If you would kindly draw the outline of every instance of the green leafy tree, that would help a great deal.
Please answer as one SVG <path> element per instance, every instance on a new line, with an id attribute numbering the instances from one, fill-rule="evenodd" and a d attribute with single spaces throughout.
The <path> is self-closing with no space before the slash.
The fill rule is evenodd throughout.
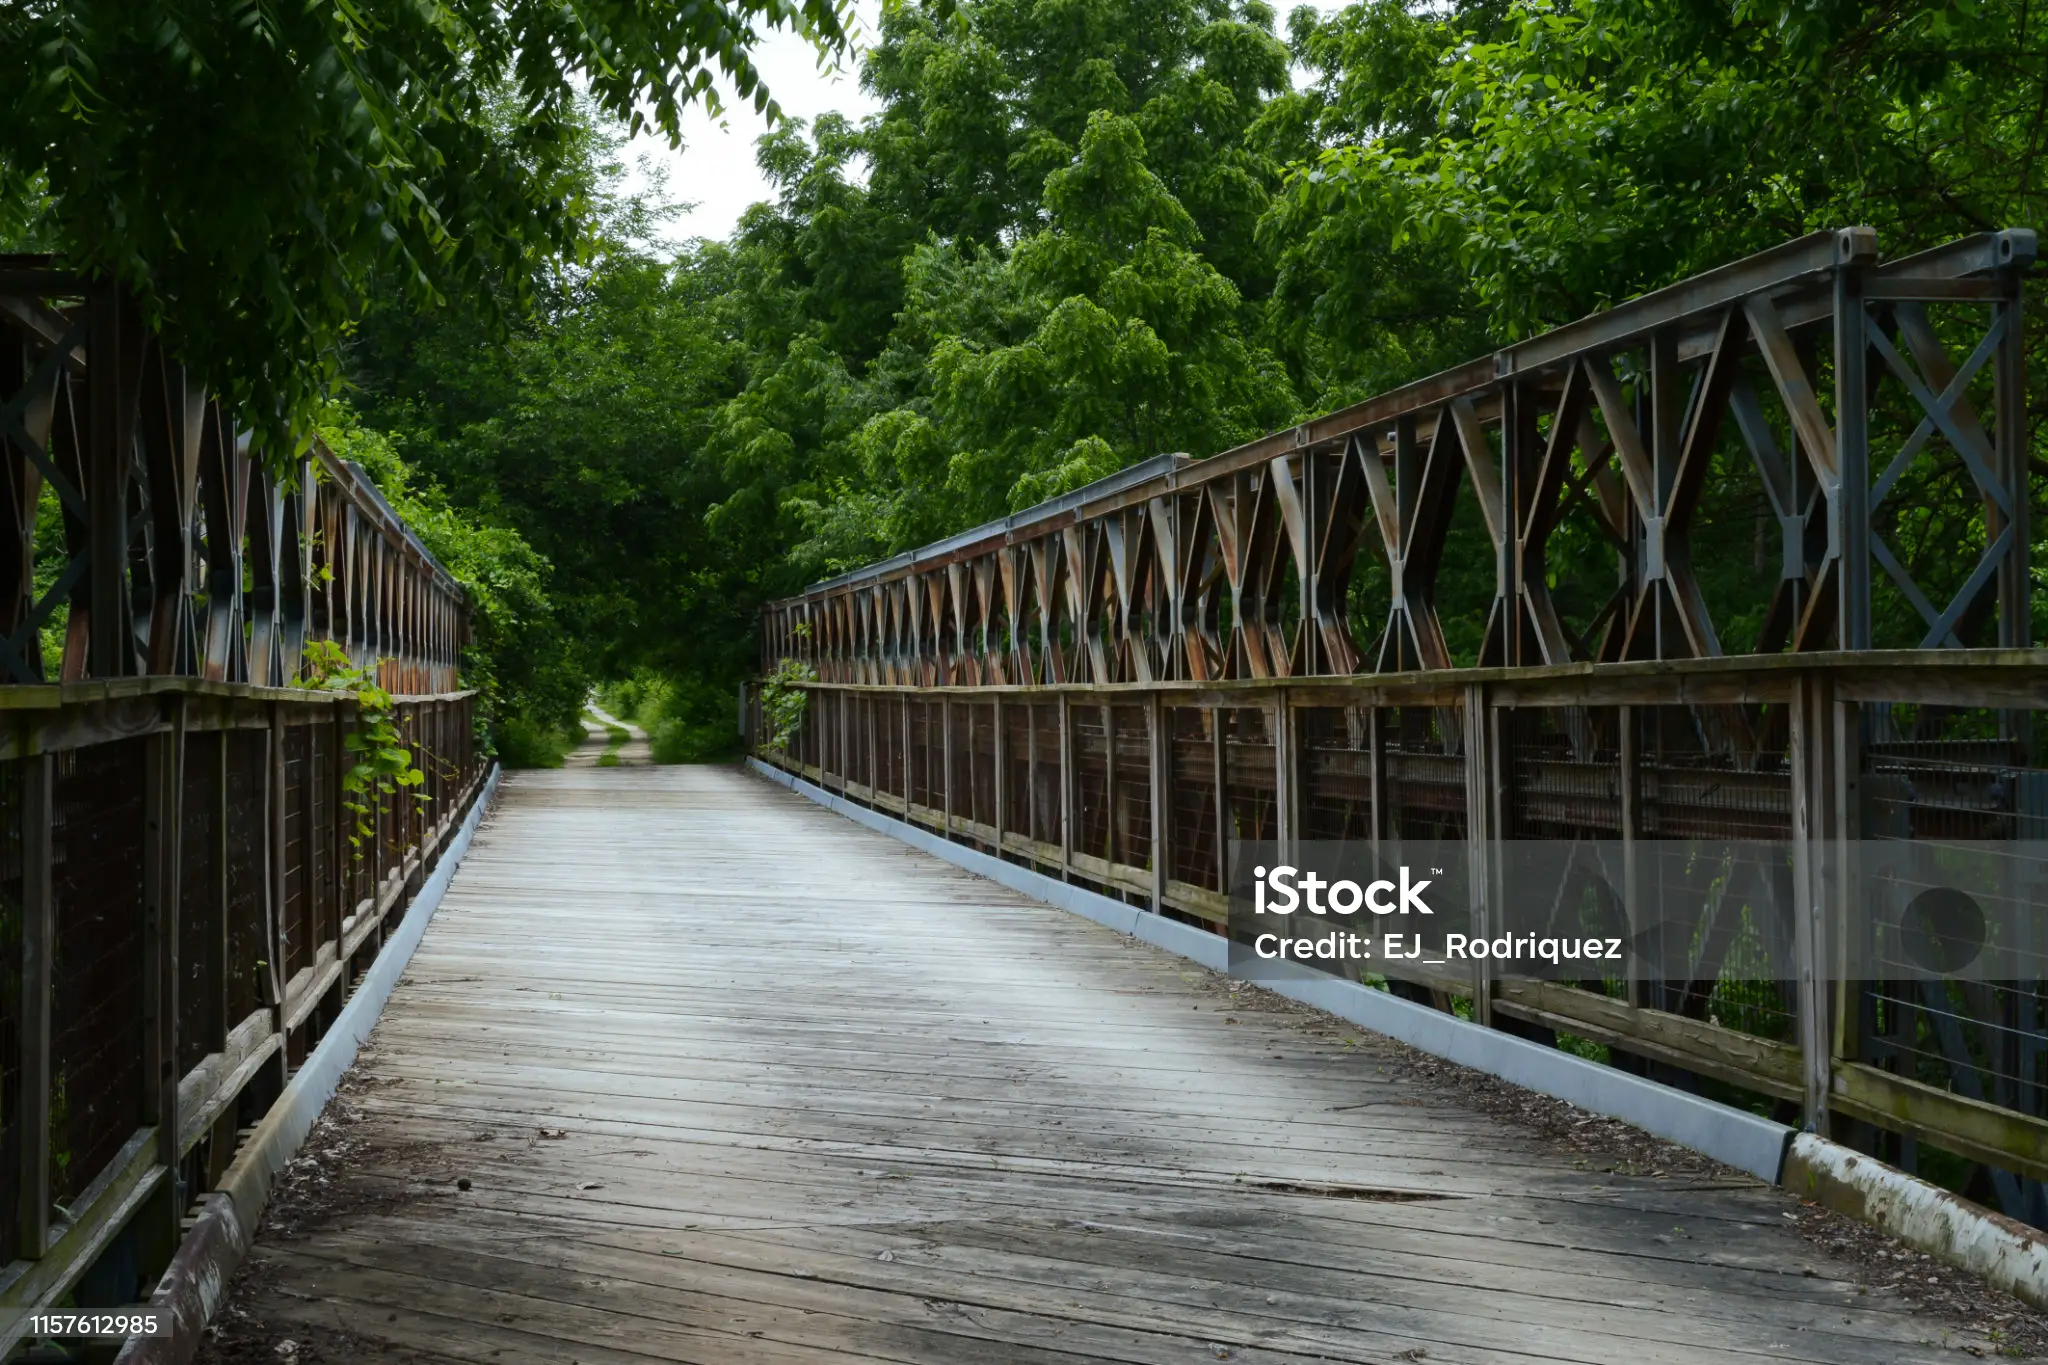
<path id="1" fill-rule="evenodd" d="M 838 0 L 698 0 L 688 5 L 643 5 L 611 0 L 565 6 L 534 0 L 357 0 L 344 4 L 211 3 L 202 0 L 23 0 L 0 9 L 0 82 L 11 93 L 7 119 L 0 120 L 0 200 L 12 205 L 17 234 L 60 249 L 68 262 L 128 285 L 170 344 L 248 412 L 274 450 L 288 447 L 292 420 L 308 418 L 329 387 L 340 337 L 376 281 L 416 308 L 483 294 L 521 299 L 547 263 L 576 254 L 591 210 L 579 175 L 589 123 L 578 102 L 635 128 L 650 124 L 677 141 L 684 110 L 695 101 L 715 105 L 714 70 L 762 109 L 773 109 L 748 52 L 760 24 L 796 26 L 829 52 L 846 41 Z"/>
<path id="2" fill-rule="evenodd" d="M 933 411 L 957 447 L 947 478 L 971 518 L 998 515 L 1108 474 L 1138 459 L 1170 450 L 1207 455 L 1289 421 L 1296 407 L 1287 376 L 1276 361 L 1242 336 L 1237 288 L 1199 253 L 1200 236 L 1192 217 L 1147 165 L 1145 140 L 1132 119 L 1099 112 L 1083 135 L 1074 161 L 1045 178 L 1046 229 L 1020 242 L 1008 267 L 1044 310 L 1030 334 L 1012 346 L 984 346 L 965 336 L 949 337 L 932 351 Z"/>

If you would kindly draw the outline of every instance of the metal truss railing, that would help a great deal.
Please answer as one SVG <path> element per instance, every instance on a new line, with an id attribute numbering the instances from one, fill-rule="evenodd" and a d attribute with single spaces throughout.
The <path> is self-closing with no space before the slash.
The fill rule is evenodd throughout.
<path id="1" fill-rule="evenodd" d="M 1015 516 L 819 584 L 764 611 L 764 663 L 803 658 L 827 681 L 928 685 L 1230 679 L 1890 647 L 2023 646 L 2033 644 L 2028 592 L 2029 497 L 2021 312 L 2023 278 L 2036 256 L 2032 231 L 1992 232 L 1883 262 L 1871 229 L 1850 228 L 1802 237 L 1392 392 L 1200 461 L 1168 455 Z M 1467 526 L 1460 554 L 1490 562 L 1490 600 L 1443 601 L 1454 525 Z M 1754 573 L 1703 572 L 1700 545 L 1723 555 L 1731 526 L 1743 527 Z M 1454 618 L 1477 646 L 1454 651 L 1444 628 Z"/>
<path id="2" fill-rule="evenodd" d="M 383 685 L 396 694 L 452 692 L 467 625 L 463 591 L 394 514 L 365 475 L 316 445 L 287 470 L 268 469 L 250 458 L 248 435 L 197 374 L 166 353 L 119 288 L 72 277 L 39 259 L 0 259 L 0 684 L 173 675 L 270 686 L 296 677 L 307 638 L 336 639 L 361 663 L 376 662 Z M 62 614 L 62 643 L 46 662 L 41 632 Z"/>

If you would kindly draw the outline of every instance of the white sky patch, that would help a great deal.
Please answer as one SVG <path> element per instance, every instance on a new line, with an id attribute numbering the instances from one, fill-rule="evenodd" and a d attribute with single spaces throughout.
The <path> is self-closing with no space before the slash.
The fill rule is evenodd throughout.
<path id="1" fill-rule="evenodd" d="M 765 118 L 734 97 L 728 84 L 719 83 L 727 108 L 716 122 L 696 106 L 685 117 L 683 150 L 673 150 L 659 134 L 641 134 L 623 149 L 629 191 L 645 191 L 655 176 L 666 175 L 665 195 L 670 201 L 694 206 L 676 219 L 664 236 L 677 243 L 695 237 L 721 239 L 731 234 L 746 207 L 772 197 L 772 190 L 755 163 L 755 141 L 769 129 Z M 834 110 L 856 123 L 881 108 L 859 85 L 857 58 L 836 72 L 821 69 L 814 47 L 786 28 L 767 31 L 751 55 L 785 114 L 808 121 Z M 855 0 L 859 43 L 865 47 L 878 31 L 881 0 Z M 1308 6 L 1326 14 L 1341 9 L 1352 0 L 1307 0 Z M 1279 4 L 1283 34 L 1285 17 L 1296 5 Z"/>

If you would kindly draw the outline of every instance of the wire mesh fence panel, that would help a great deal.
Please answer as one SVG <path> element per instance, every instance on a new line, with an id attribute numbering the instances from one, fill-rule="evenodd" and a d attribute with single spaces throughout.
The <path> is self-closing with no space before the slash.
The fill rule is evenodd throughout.
<path id="1" fill-rule="evenodd" d="M 973 729 L 974 709 L 970 702 L 954 701 L 944 705 L 944 718 L 947 729 L 946 761 L 948 773 L 944 796 L 947 808 L 954 817 L 972 819 L 975 762 Z"/>
<path id="2" fill-rule="evenodd" d="M 283 843 L 282 880 L 284 895 L 280 924 L 285 946 L 284 973 L 287 980 L 312 964 L 317 941 L 311 891 L 306 793 L 310 778 L 310 738 L 304 725 L 283 728 Z M 404 834 L 402 827 L 394 830 L 394 851 L 403 850 Z M 402 817 L 404 801 L 393 802 L 397 814 Z"/>
<path id="3" fill-rule="evenodd" d="M 922 700 L 908 701 L 910 737 L 910 803 L 931 810 L 939 805 L 941 788 L 934 778 L 943 749 L 942 737 L 937 733 L 937 704 Z"/>
<path id="4" fill-rule="evenodd" d="M 400 862 L 419 851 L 424 840 L 427 824 L 427 809 L 417 788 L 406 787 L 395 791 L 391 799 L 399 821 L 399 839 L 398 858 Z M 416 706 L 404 711 L 401 733 L 409 749 L 416 742 L 423 723 L 424 712 Z M 303 795 L 291 804 L 304 814 L 308 804 Z"/>
<path id="5" fill-rule="evenodd" d="M 1515 891 L 1542 919 L 1513 928 L 1540 929 L 1545 935 L 1628 934 L 1628 884 L 1621 842 L 1629 803 L 1622 759 L 1624 712 L 1620 707 L 1506 707 L 1495 712 L 1500 830 L 1504 839 L 1563 842 L 1571 851 L 1544 870 L 1556 876 L 1532 887 L 1526 865 L 1517 868 Z M 1561 983 L 1603 996 L 1649 1000 L 1624 977 L 1592 973 Z"/>
<path id="6" fill-rule="evenodd" d="M 341 903 L 340 870 L 336 845 L 335 794 L 339 776 L 336 764 L 336 742 L 333 725 L 323 717 L 303 727 L 308 743 L 307 787 L 304 803 L 308 821 L 305 862 L 308 870 L 310 911 L 316 939 L 324 941 L 338 937 L 345 908 Z M 445 786 L 446 758 L 437 751 L 426 758 L 438 786 Z M 437 819 L 450 800 L 444 795 L 425 808 L 428 819 Z"/>
<path id="7" fill-rule="evenodd" d="M 1377 793 L 1374 713 L 1371 707 L 1304 708 L 1296 712 L 1302 776 L 1302 835 L 1311 840 L 1368 839 L 1374 837 Z"/>
<path id="8" fill-rule="evenodd" d="M 143 1072 L 143 846 L 146 740 L 132 739 L 62 752 L 56 756 L 53 868 L 56 950 L 53 974 L 50 1161 L 53 1199 L 65 1204 L 99 1175 L 141 1123 Z"/>
<path id="9" fill-rule="evenodd" d="M 265 843 L 264 816 L 269 737 L 266 731 L 239 729 L 225 732 L 227 791 L 226 883 L 228 899 L 226 1001 L 230 1028 L 267 1003 L 263 983 L 267 979 L 270 954 L 264 910 Z M 358 897 L 372 894 L 367 843 L 354 864 Z"/>
<path id="10" fill-rule="evenodd" d="M 1145 706 L 1111 706 L 1110 711 L 1114 756 L 1111 791 L 1112 817 L 1111 861 L 1129 867 L 1150 870 L 1152 846 L 1151 773 L 1151 731 Z"/>
<path id="11" fill-rule="evenodd" d="M 1643 837 L 1656 839 L 1789 840 L 1792 836 L 1790 765 L 1785 728 L 1778 712 L 1728 706 L 1659 706 L 1632 709 L 1639 720 Z"/>
<path id="12" fill-rule="evenodd" d="M 871 787 L 876 794 L 900 794 L 900 772 L 901 768 L 899 711 L 894 698 L 883 695 L 873 695 L 868 698 L 862 741 L 869 753 L 868 769 Z"/>
<path id="13" fill-rule="evenodd" d="M 831 753 L 831 770 L 842 786 L 858 781 L 856 712 L 858 699 L 852 694 L 838 693 L 833 696 L 831 727 L 829 737 Z"/>
<path id="14" fill-rule="evenodd" d="M 1225 801 L 1223 815 L 1223 838 L 1227 841 L 1261 841 L 1279 838 L 1276 753 L 1272 714 L 1260 708 L 1230 708 L 1216 711 L 1224 730 Z"/>
<path id="15" fill-rule="evenodd" d="M 442 811 L 445 734 L 444 716 L 440 708 L 432 704 L 420 704 L 412 728 L 414 740 L 413 763 L 422 775 L 422 782 L 415 792 L 419 800 L 423 825 L 430 827 L 439 820 Z M 310 763 L 314 774 L 314 790 L 318 791 L 321 751 L 317 726 L 308 726 Z M 325 927 L 325 907 L 316 888 L 316 919 Z M 320 827 L 315 813 L 312 826 L 315 838 Z M 309 796 L 309 812 L 313 804 Z"/>
<path id="16" fill-rule="evenodd" d="M 220 835 L 222 734 L 202 731 L 187 736 L 183 767 L 178 924 L 178 1073 L 189 1073 L 215 1045 L 220 1007 L 220 942 L 224 921 Z"/>
<path id="17" fill-rule="evenodd" d="M 833 693 L 830 700 L 828 722 L 821 735 L 825 743 L 827 769 L 842 785 L 852 779 L 853 771 L 851 761 L 851 697 L 845 693 Z"/>
<path id="18" fill-rule="evenodd" d="M 834 733 L 837 768 L 845 785 L 864 784 L 864 762 L 866 750 L 861 714 L 863 699 L 856 694 L 842 693 L 837 698 Z"/>
<path id="19" fill-rule="evenodd" d="M 996 823 L 996 754 L 1000 739 L 996 727 L 997 709 L 993 702 L 970 703 L 970 751 L 972 756 L 970 789 L 972 818 L 978 823 L 993 829 Z"/>
<path id="20" fill-rule="evenodd" d="M 1507 839 L 1549 841 L 1567 848 L 1555 886 L 1516 888 L 1548 909 L 1545 931 L 1623 935 L 1636 956 L 1629 970 L 1565 983 L 1780 1043 L 1798 1036 L 1789 755 L 1782 718 L 1759 706 L 1556 706 L 1502 709 L 1496 715 L 1500 824 Z"/>
<path id="21" fill-rule="evenodd" d="M 1073 848 L 1077 854 L 1114 862 L 1113 819 L 1110 803 L 1112 750 L 1107 706 L 1076 704 L 1069 709 L 1072 757 Z"/>
<path id="22" fill-rule="evenodd" d="M 394 871 L 401 868 L 413 844 L 409 807 L 409 793 L 403 790 L 379 794 L 378 798 L 383 836 L 380 867 L 387 880 Z"/>
<path id="23" fill-rule="evenodd" d="M 1058 847 L 1062 840 L 1062 775 L 1060 706 L 1057 702 L 1033 703 L 1029 709 L 1033 739 L 1031 772 L 1030 827 L 1032 837 L 1042 844 Z"/>
<path id="24" fill-rule="evenodd" d="M 1900 704 L 1869 704 L 1860 708 L 1864 838 L 1879 839 L 1974 840 L 2048 840 L 2048 770 L 2039 766 L 2040 738 L 2048 733 L 2039 712 Z"/>
<path id="25" fill-rule="evenodd" d="M 1405 838 L 1456 839 L 1465 837 L 1468 823 L 1467 786 L 1461 718 L 1456 711 L 1440 707 L 1393 707 L 1382 710 L 1381 722 L 1383 737 L 1387 805 L 1385 833 Z"/>
<path id="26" fill-rule="evenodd" d="M 876 792 L 900 796 L 902 767 L 900 746 L 899 705 L 895 698 L 883 694 L 869 697 L 866 741 L 871 746 L 873 757 L 871 768 L 872 784 Z"/>
<path id="27" fill-rule="evenodd" d="M 2038 741 L 2048 728 L 2039 712 L 1869 703 L 1858 714 L 1862 832 L 1875 846 L 1864 862 L 1899 868 L 1911 886 L 1953 884 L 1973 891 L 1983 947 L 1999 964 L 1992 975 L 1969 974 L 1964 962 L 1942 963 L 1907 937 L 1918 903 L 1870 879 L 1857 890 L 1875 909 L 1870 921 L 1845 925 L 1846 932 L 1868 936 L 1858 947 L 1871 967 L 1857 983 L 1850 1055 L 1891 1073 L 1972 1100 L 2043 1119 L 2048 1113 L 2048 885 L 2040 872 L 2048 849 L 2048 771 L 2038 765 Z M 1925 1151 L 1913 1140 L 1893 1138 L 1882 1153 L 1913 1168 L 1929 1165 L 1975 1187 L 1978 1197 L 2036 1225 L 2048 1224 L 2048 1202 L 2041 1183 L 1990 1165 L 1963 1175 L 1961 1159 Z M 1896 855 L 1878 851 L 1884 844 L 1901 845 Z M 1936 975 L 1929 965 L 1955 968 Z"/>
<path id="28" fill-rule="evenodd" d="M 849 697 L 849 721 L 847 729 L 847 739 L 850 779 L 853 783 L 872 790 L 875 785 L 874 776 L 873 749 L 871 743 L 875 704 L 871 696 L 859 694 Z"/>
<path id="29" fill-rule="evenodd" d="M 1032 705 L 1026 703 L 1008 702 L 1002 709 L 1002 732 L 999 742 L 1003 745 L 1004 762 L 1002 775 L 1005 837 L 1036 838 L 1036 830 L 1032 806 L 1036 756 Z"/>
<path id="30" fill-rule="evenodd" d="M 21 786 L 23 759 L 0 761 L 0 1265 L 12 1260 L 17 1253 L 23 1125 L 21 1121 L 22 977 L 23 882 Z"/>
<path id="31" fill-rule="evenodd" d="M 1654 983 L 1649 1002 L 1665 1009 L 1785 1043 L 1797 1037 L 1795 909 L 1789 848 L 1793 833 L 1789 733 L 1778 710 L 1727 706 L 1632 708 L 1639 765 L 1640 836 L 1658 844 L 1718 848 L 1733 842 L 1786 851 L 1726 870 L 1709 860 L 1660 859 L 1645 889 L 1644 916 L 1660 926 L 1660 960 L 1687 959 L 1684 976 Z M 1687 941 L 1690 953 L 1681 952 L 1672 937 Z"/>
<path id="32" fill-rule="evenodd" d="M 774 750 L 792 765 L 804 765 L 809 732 L 815 722 L 815 699 L 808 693 L 801 710 L 792 712 L 788 704 L 774 705 L 775 698 L 765 695 L 762 702 L 763 725 Z"/>
<path id="33" fill-rule="evenodd" d="M 1168 729 L 1168 878 L 1218 893 L 1225 889 L 1219 833 L 1220 777 L 1224 761 L 1220 729 L 1223 713 L 1210 707 L 1166 707 L 1161 711 Z"/>
<path id="34" fill-rule="evenodd" d="M 1622 707 L 1519 707 L 1500 712 L 1501 774 L 1509 799 L 1504 802 L 1503 836 L 1518 839 L 1619 839 L 1623 833 L 1624 777 L 1621 765 Z"/>

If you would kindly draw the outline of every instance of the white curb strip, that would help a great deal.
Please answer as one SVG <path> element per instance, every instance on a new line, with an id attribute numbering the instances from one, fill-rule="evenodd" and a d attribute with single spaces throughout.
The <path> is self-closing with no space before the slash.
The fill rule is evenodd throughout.
<path id="1" fill-rule="evenodd" d="M 1994 1285 L 2037 1307 L 2048 1308 L 2048 1234 L 1986 1209 L 1866 1155 L 1811 1133 L 1800 1133 L 1792 1142 L 1781 1183 L 1794 1193 L 1881 1228 L 1921 1251 L 1984 1277 Z"/>

